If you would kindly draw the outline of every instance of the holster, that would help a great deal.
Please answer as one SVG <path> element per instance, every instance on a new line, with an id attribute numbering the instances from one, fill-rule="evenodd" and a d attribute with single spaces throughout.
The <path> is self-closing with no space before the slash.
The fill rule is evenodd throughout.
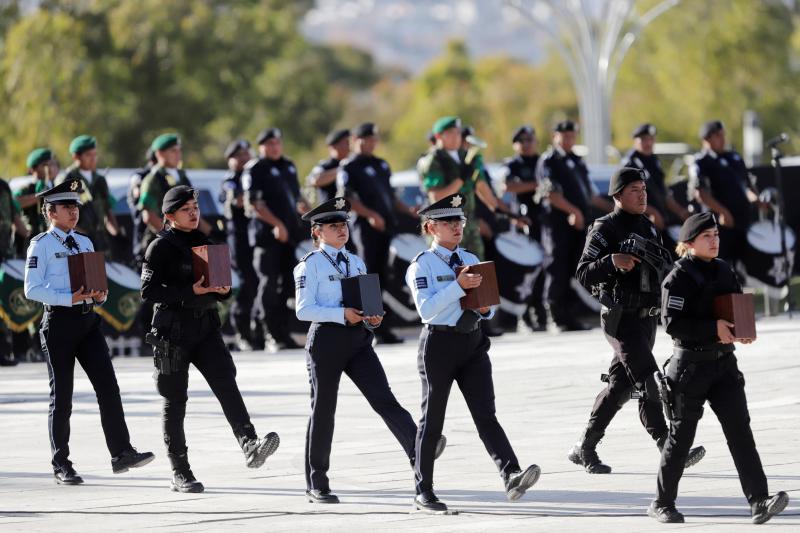
<path id="1" fill-rule="evenodd" d="M 671 421 L 678 419 L 682 417 L 682 395 L 676 394 L 674 389 L 671 384 L 670 380 L 660 371 L 656 370 L 654 374 L 659 394 L 664 410 L 665 418 Z"/>
<path id="2" fill-rule="evenodd" d="M 180 316 L 174 311 L 163 307 L 157 306 L 154 313 L 151 331 L 145 335 L 145 341 L 153 347 L 154 365 L 160 375 L 169 375 L 177 372 L 181 369 L 182 357 L 182 350 L 179 344 L 180 340 Z"/>
<path id="3" fill-rule="evenodd" d="M 477 312 L 467 309 L 462 314 L 455 326 L 455 330 L 460 333 L 470 333 L 476 329 L 476 325 L 481 318 Z"/>
<path id="4" fill-rule="evenodd" d="M 624 310 L 624 306 L 620 304 L 614 304 L 612 303 L 610 307 L 605 307 L 601 315 L 604 332 L 611 337 L 616 337 L 619 326 Z"/>

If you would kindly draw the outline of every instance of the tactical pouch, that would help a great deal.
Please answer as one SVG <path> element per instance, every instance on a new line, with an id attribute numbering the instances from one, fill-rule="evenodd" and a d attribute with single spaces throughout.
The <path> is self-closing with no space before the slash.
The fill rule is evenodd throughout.
<path id="1" fill-rule="evenodd" d="M 470 333 L 475 329 L 480 317 L 477 312 L 470 310 L 464 310 L 461 316 L 458 320 L 455 326 L 455 330 L 460 333 Z"/>

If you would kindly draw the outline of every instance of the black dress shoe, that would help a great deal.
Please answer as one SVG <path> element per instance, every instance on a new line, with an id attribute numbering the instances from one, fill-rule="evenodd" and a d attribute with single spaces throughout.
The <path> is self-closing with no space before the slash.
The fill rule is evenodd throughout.
<path id="1" fill-rule="evenodd" d="M 660 522 L 665 523 L 684 523 L 684 516 L 673 506 L 675 505 L 665 506 L 657 505 L 654 500 L 649 507 L 647 512 L 648 516 L 655 519 Z"/>
<path id="2" fill-rule="evenodd" d="M 788 504 L 789 498 L 786 492 L 781 491 L 770 497 L 765 497 L 758 500 L 751 506 L 752 520 L 754 524 L 763 524 L 784 510 Z"/>
<path id="3" fill-rule="evenodd" d="M 541 474 L 540 468 L 534 464 L 523 471 L 519 471 L 511 474 L 506 482 L 505 486 L 508 500 L 513 501 L 519 500 L 526 491 L 537 482 Z"/>
<path id="4" fill-rule="evenodd" d="M 251 439 L 243 443 L 242 447 L 246 460 L 246 464 L 248 468 L 258 468 L 262 466 L 267 458 L 275 452 L 280 444 L 280 438 L 276 432 L 271 432 L 262 439 Z"/>
<path id="5" fill-rule="evenodd" d="M 78 475 L 71 463 L 59 467 L 54 470 L 54 476 L 57 484 L 70 485 L 76 485 L 81 484 L 84 482 L 81 476 Z"/>
<path id="6" fill-rule="evenodd" d="M 152 452 L 137 452 L 134 448 L 130 448 L 117 456 L 113 457 L 111 461 L 112 469 L 114 474 L 126 473 L 131 468 L 137 468 L 146 465 L 153 461 L 155 457 Z"/>
<path id="7" fill-rule="evenodd" d="M 191 470 L 185 469 L 186 470 L 174 471 L 171 483 L 171 489 L 174 492 L 189 493 L 202 493 L 204 490 L 204 485 L 195 478 Z"/>
<path id="8" fill-rule="evenodd" d="M 339 498 L 335 494 L 331 493 L 330 489 L 322 489 L 320 490 L 315 489 L 311 490 L 306 490 L 306 495 L 309 503 L 334 504 L 339 504 Z"/>
<path id="9" fill-rule="evenodd" d="M 424 491 L 416 496 L 414 500 L 415 509 L 430 512 L 447 512 L 447 506 L 437 498 L 433 491 L 429 490 L 430 491 Z"/>
<path id="10" fill-rule="evenodd" d="M 0 358 L 0 366 L 15 366 L 19 363 L 13 354 L 8 354 L 1 357 Z"/>

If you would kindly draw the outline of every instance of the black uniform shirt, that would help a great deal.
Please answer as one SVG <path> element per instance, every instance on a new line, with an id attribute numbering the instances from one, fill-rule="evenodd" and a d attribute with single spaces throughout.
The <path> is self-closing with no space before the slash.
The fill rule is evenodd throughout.
<path id="1" fill-rule="evenodd" d="M 240 235 L 246 235 L 250 218 L 246 216 L 244 207 L 239 207 L 237 204 L 238 199 L 242 197 L 244 193 L 241 181 L 242 171 L 233 171 L 229 170 L 225 175 L 221 187 L 220 201 L 224 204 L 224 212 L 227 223 L 227 229 L 229 233 Z"/>
<path id="2" fill-rule="evenodd" d="M 695 164 L 690 167 L 689 177 L 690 181 L 690 190 L 697 189 L 705 189 L 710 191 L 714 198 L 729 210 L 733 216 L 736 227 L 743 229 L 749 225 L 750 217 L 750 203 L 745 192 L 749 187 L 748 171 L 740 155 L 732 150 L 718 154 L 711 150 L 704 150 L 695 155 Z"/>
<path id="3" fill-rule="evenodd" d="M 528 183 L 536 181 L 536 169 L 538 161 L 540 157 L 538 154 L 531 156 L 518 155 L 508 159 L 504 162 L 506 169 L 506 181 L 512 181 Z M 527 207 L 527 214 L 532 214 L 538 207 L 533 198 L 533 192 L 517 193 L 516 195 L 518 203 Z"/>
<path id="4" fill-rule="evenodd" d="M 646 183 L 648 198 L 648 204 L 654 208 L 664 217 L 668 217 L 668 211 L 666 205 L 666 199 L 669 193 L 666 188 L 665 179 L 665 175 L 659 159 L 655 154 L 645 155 L 632 148 L 622 159 L 620 163 L 622 167 L 632 167 L 641 169 L 648 178 Z"/>
<path id="5" fill-rule="evenodd" d="M 251 203 L 261 200 L 274 215 L 282 221 L 287 228 L 291 241 L 298 242 L 303 238 L 299 216 L 297 210 L 297 203 L 300 197 L 300 191 L 296 168 L 292 161 L 282 156 L 276 160 L 265 158 L 255 159 L 248 162 L 242 176 L 242 186 Z M 254 216 L 249 223 L 254 236 L 251 244 L 262 246 L 274 241 L 272 226 Z"/>
<path id="6" fill-rule="evenodd" d="M 309 176 L 309 180 L 313 177 L 319 176 L 322 173 L 339 167 L 341 160 L 332 157 L 319 161 L 317 164 L 312 170 Z M 322 203 L 336 197 L 337 187 L 336 179 L 334 180 L 326 186 L 317 187 L 317 197 L 318 203 Z"/>
<path id="7" fill-rule="evenodd" d="M 658 306 L 661 281 L 654 270 L 646 265 L 639 263 L 630 272 L 619 272 L 613 264 L 611 255 L 620 251 L 620 244 L 632 233 L 661 244 L 660 238 L 653 224 L 646 216 L 631 214 L 615 206 L 614 211 L 597 219 L 589 229 L 584 250 L 578 264 L 576 276 L 580 283 L 589 290 L 595 292 L 600 289 L 612 296 L 616 290 L 618 294 L 630 295 L 636 307 Z M 643 285 L 642 276 L 646 278 Z"/>
<path id="8" fill-rule="evenodd" d="M 391 231 L 396 225 L 394 192 L 390 184 L 391 170 L 387 162 L 377 157 L 355 154 L 342 162 L 337 178 L 337 185 L 347 197 L 357 195 L 358 199 L 367 207 L 378 212 L 385 219 L 387 231 Z M 360 216 L 356 219 L 356 223 L 368 223 Z"/>
<path id="9" fill-rule="evenodd" d="M 204 234 L 197 230 L 185 232 L 170 227 L 158 233 L 157 237 L 147 249 L 141 275 L 142 286 L 141 291 L 142 298 L 145 302 L 165 305 L 172 309 L 189 309 L 208 308 L 217 301 L 227 299 L 231 294 L 230 290 L 225 296 L 214 293 L 195 295 L 193 289 L 194 280 L 192 268 L 191 247 L 212 244 Z"/>
<path id="10" fill-rule="evenodd" d="M 539 159 L 536 174 L 540 185 L 553 191 L 561 193 L 565 199 L 577 207 L 587 219 L 590 214 L 590 203 L 592 196 L 597 193 L 589 178 L 589 172 L 582 158 L 571 152 L 567 153 L 559 148 L 552 148 Z M 549 215 L 551 222 L 559 221 L 566 225 L 568 214 L 558 209 L 552 208 L 549 204 L 545 204 L 545 210 Z"/>
<path id="11" fill-rule="evenodd" d="M 715 296 L 733 293 L 741 293 L 742 289 L 732 268 L 724 260 L 716 259 L 709 262 L 691 256 L 677 261 L 672 271 L 665 279 L 662 285 L 662 321 L 666 327 L 667 332 L 678 346 L 695 349 L 702 348 L 708 349 L 724 347 L 732 350 L 733 345 L 719 345 L 713 309 L 713 301 Z"/>

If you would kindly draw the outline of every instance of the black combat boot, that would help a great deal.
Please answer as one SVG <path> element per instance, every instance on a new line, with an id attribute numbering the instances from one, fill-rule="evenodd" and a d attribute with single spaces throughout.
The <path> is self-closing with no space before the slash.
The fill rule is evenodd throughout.
<path id="1" fill-rule="evenodd" d="M 690 449 L 685 462 L 684 468 L 688 468 L 700 462 L 704 458 L 706 451 L 703 446 L 699 446 Z M 665 444 L 668 437 L 664 436 L 656 440 L 656 443 L 660 453 L 663 451 L 664 444 Z"/>
<path id="2" fill-rule="evenodd" d="M 660 522 L 665 523 L 684 523 L 684 516 L 676 509 L 674 505 L 666 506 L 658 505 L 654 500 L 649 507 L 647 512 L 648 516 L 655 519 Z"/>
<path id="3" fill-rule="evenodd" d="M 113 456 L 111 462 L 113 474 L 118 474 L 127 472 L 131 468 L 136 468 L 147 465 L 154 460 L 155 456 L 152 452 L 138 452 L 135 448 L 131 447 L 114 457 Z"/>
<path id="4" fill-rule="evenodd" d="M 256 437 L 236 437 L 239 441 L 246 459 L 246 464 L 248 468 L 258 468 L 262 466 L 267 458 L 275 452 L 279 446 L 280 440 L 278 434 L 274 432 L 270 432 L 264 438 L 260 439 Z"/>
<path id="5" fill-rule="evenodd" d="M 520 499 L 529 488 L 537 482 L 541 474 L 540 468 L 535 464 L 530 466 L 523 471 L 519 471 L 511 473 L 505 483 L 506 494 L 509 501 L 515 501 Z"/>
<path id="6" fill-rule="evenodd" d="M 607 474 L 611 472 L 611 467 L 601 462 L 595 450 L 604 434 L 587 428 L 579 441 L 573 447 L 568 455 L 568 459 L 575 464 L 583 466 L 588 473 L 593 474 Z"/>
<path id="7" fill-rule="evenodd" d="M 190 468 L 188 461 L 188 456 L 185 454 L 167 454 L 171 463 L 173 471 L 173 477 L 171 483 L 171 490 L 175 492 L 188 493 L 200 493 L 204 491 L 204 487 L 202 483 L 196 480 Z"/>
<path id="8" fill-rule="evenodd" d="M 788 493 L 780 491 L 771 497 L 764 497 L 757 500 L 751 505 L 752 520 L 754 524 L 763 524 L 782 511 L 787 507 L 789 500 Z"/>

